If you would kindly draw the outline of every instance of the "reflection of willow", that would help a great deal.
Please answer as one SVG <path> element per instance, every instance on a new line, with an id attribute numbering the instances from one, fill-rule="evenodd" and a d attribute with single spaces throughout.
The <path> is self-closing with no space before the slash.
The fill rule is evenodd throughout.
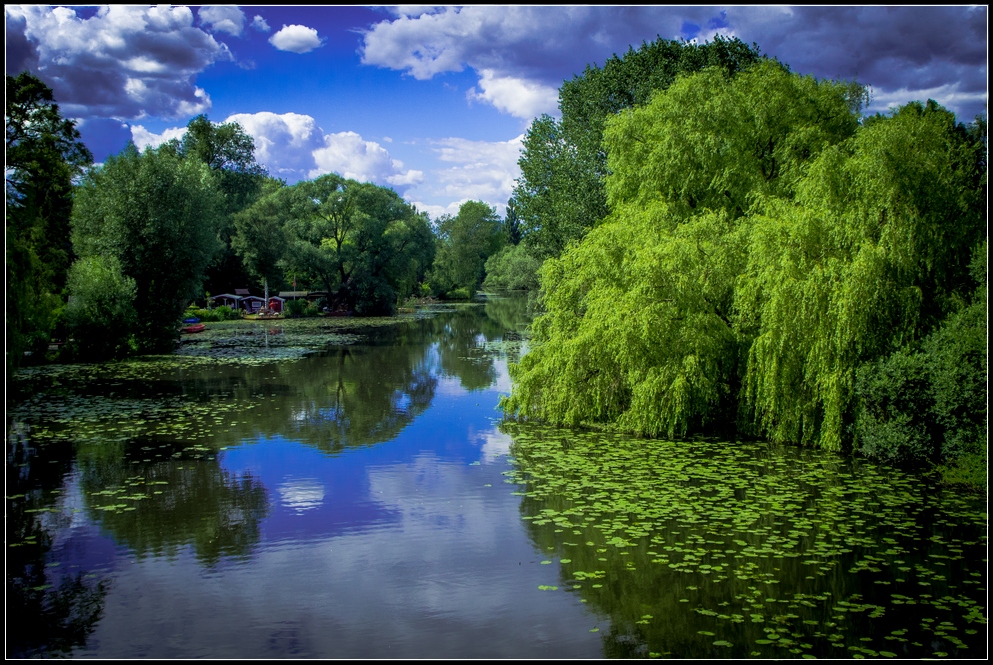
<path id="1" fill-rule="evenodd" d="M 486 317 L 498 324 L 506 331 L 521 334 L 531 322 L 532 317 L 526 296 L 515 295 L 506 297 L 492 297 L 487 299 L 484 309 Z"/>
<path id="2" fill-rule="evenodd" d="M 117 543 L 127 546 L 138 556 L 166 554 L 173 556 L 181 546 L 191 544 L 198 559 L 207 564 L 214 564 L 223 556 L 247 557 L 260 538 L 259 523 L 268 514 L 268 496 L 260 480 L 247 475 L 239 477 L 224 470 L 212 459 L 179 459 L 140 465 L 129 460 L 130 455 L 113 459 L 87 454 L 87 447 L 81 447 L 79 453 L 82 485 L 90 517 L 110 533 Z"/>
<path id="3" fill-rule="evenodd" d="M 65 474 L 72 468 L 72 449 L 66 445 L 50 445 L 40 451 L 32 449 L 22 431 L 15 425 L 7 439 L 6 489 L 8 496 L 6 517 L 6 657 L 11 658 L 69 655 L 74 648 L 85 644 L 102 612 L 108 581 L 84 580 L 82 571 L 72 575 L 60 567 L 47 567 L 53 537 L 46 526 L 61 521 L 51 511 L 59 511 L 57 503 Z M 44 460 L 36 459 L 39 452 L 43 453 Z M 41 516 L 49 518 L 43 523 Z"/>
<path id="4" fill-rule="evenodd" d="M 701 658 L 745 657 L 761 646 L 764 657 L 791 657 L 801 653 L 827 657 L 851 656 L 851 649 L 934 618 L 926 599 L 887 613 L 893 592 L 920 593 L 918 583 L 927 585 L 925 599 L 954 593 L 966 604 L 961 591 L 951 591 L 969 577 L 968 566 L 941 570 L 942 576 L 914 578 L 912 571 L 959 550 L 947 550 L 941 542 L 963 537 L 962 524 L 941 534 L 913 519 L 906 533 L 896 534 L 890 522 L 874 521 L 875 499 L 866 499 L 865 485 L 871 484 L 882 502 L 900 502 L 892 514 L 917 515 L 916 500 L 901 484 L 887 485 L 885 476 L 851 472 L 852 468 L 831 468 L 833 457 L 799 450 L 718 454 L 715 447 L 685 445 L 669 449 L 668 457 L 653 454 L 647 442 L 510 423 L 503 428 L 515 439 L 511 449 L 525 471 L 531 469 L 544 480 L 530 481 L 520 507 L 531 539 L 547 558 L 554 553 L 571 560 L 560 565 L 560 586 L 577 594 L 611 619 L 611 630 L 603 633 L 605 657 L 664 655 Z M 875 644 L 874 649 L 901 651 L 910 658 L 928 654 L 936 649 L 902 644 L 890 635 L 890 643 Z M 564 455 L 575 464 L 577 450 L 589 464 L 567 470 L 549 456 Z M 872 560 L 870 575 L 855 570 L 857 560 Z M 717 505 L 734 507 L 715 517 L 707 510 Z M 612 455 L 611 450 L 629 446 L 630 454 Z M 723 473 L 697 473 L 709 465 Z M 667 491 L 669 485 L 678 485 L 686 491 Z M 985 648 L 979 640 L 969 650 Z"/>

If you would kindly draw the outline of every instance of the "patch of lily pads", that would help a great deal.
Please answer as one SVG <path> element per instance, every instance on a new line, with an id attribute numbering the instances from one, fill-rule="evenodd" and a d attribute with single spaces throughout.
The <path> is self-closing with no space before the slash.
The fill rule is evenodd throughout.
<path id="1" fill-rule="evenodd" d="M 522 484 L 522 513 L 533 539 L 547 558 L 559 554 L 560 587 L 610 614 L 613 626 L 605 641 L 607 654 L 690 657 L 875 657 L 986 657 L 987 509 L 984 501 L 930 486 L 926 478 L 830 453 L 751 442 L 688 441 L 668 442 L 507 422 L 515 468 L 507 472 L 508 482 Z"/>
<path id="2" fill-rule="evenodd" d="M 362 339 L 361 335 L 351 332 L 356 326 L 353 319 L 319 318 L 264 321 L 234 321 L 211 323 L 204 332 L 183 336 L 178 352 L 179 356 L 249 364 L 253 364 L 298 358 L 330 347 L 356 343 Z M 362 325 L 370 327 L 397 324 L 398 318 L 362 319 Z"/>

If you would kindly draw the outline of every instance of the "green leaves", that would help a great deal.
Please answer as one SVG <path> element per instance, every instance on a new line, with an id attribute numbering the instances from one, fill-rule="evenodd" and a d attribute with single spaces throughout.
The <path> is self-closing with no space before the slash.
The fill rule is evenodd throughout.
<path id="1" fill-rule="evenodd" d="M 608 120 L 622 110 L 649 103 L 653 95 L 671 86 L 679 74 L 688 74 L 711 66 L 726 76 L 733 75 L 760 60 L 758 51 L 737 39 L 726 40 L 718 36 L 713 42 L 701 44 L 660 39 L 629 51 L 622 57 L 613 56 L 601 68 L 593 66 L 562 85 L 559 94 L 562 121 L 543 115 L 534 121 L 526 133 L 520 162 L 521 174 L 514 191 L 524 240 L 531 254 L 541 259 L 559 256 L 571 242 L 579 241 L 608 214 L 604 177 L 608 174 L 607 153 L 603 147 L 604 128 Z"/>
<path id="2" fill-rule="evenodd" d="M 138 347 L 144 351 L 171 350 L 178 336 L 177 322 L 192 299 L 198 296 L 206 268 L 220 246 L 217 236 L 223 213 L 223 197 L 209 168 L 201 161 L 181 159 L 169 145 L 140 153 L 132 146 L 116 156 L 108 158 L 102 167 L 91 171 L 77 190 L 73 218 L 73 246 L 81 257 L 103 257 L 116 260 L 123 274 L 134 280 Z"/>
<path id="3" fill-rule="evenodd" d="M 91 154 L 82 143 L 74 121 L 63 118 L 51 90 L 38 78 L 24 72 L 15 77 L 6 76 L 5 136 L 6 206 L 5 210 L 6 326 L 8 337 L 7 361 L 9 372 L 21 363 L 25 350 L 44 355 L 58 323 L 59 314 L 64 302 L 64 289 L 72 255 L 67 243 L 72 205 L 72 182 L 92 160 Z"/>
<path id="4" fill-rule="evenodd" d="M 430 274 L 430 281 L 438 294 L 446 294 L 464 288 L 470 298 L 483 280 L 487 259 L 497 253 L 506 241 L 500 219 L 493 208 L 481 201 L 467 201 L 461 205 L 457 216 L 444 215 L 437 220 L 438 248 Z"/>
<path id="5" fill-rule="evenodd" d="M 424 276 L 434 256 L 434 240 L 426 218 L 389 189 L 345 179 L 333 173 L 309 181 L 303 181 L 277 194 L 288 210 L 285 228 L 288 244 L 285 254 L 285 267 L 302 278 L 323 285 L 328 294 L 330 308 L 352 309 L 359 314 L 392 314 L 399 298 L 406 297 Z"/>
<path id="6" fill-rule="evenodd" d="M 976 289 L 967 262 L 985 233 L 976 139 L 938 105 L 910 105 L 890 117 L 858 123 L 860 87 L 790 74 L 774 63 L 763 62 L 729 79 L 717 68 L 681 77 L 646 103 L 607 119 L 604 140 L 610 174 L 605 181 L 611 213 L 579 243 L 545 262 L 540 274 L 544 314 L 534 322 L 530 351 L 511 371 L 515 388 L 502 407 L 512 416 L 561 424 L 606 426 L 648 436 L 681 437 L 715 423 L 780 442 L 798 442 L 840 451 L 858 410 L 855 389 L 857 368 L 921 339 Z M 884 438 L 928 437 L 932 434 L 893 423 Z M 972 415 L 955 421 L 978 422 Z"/>

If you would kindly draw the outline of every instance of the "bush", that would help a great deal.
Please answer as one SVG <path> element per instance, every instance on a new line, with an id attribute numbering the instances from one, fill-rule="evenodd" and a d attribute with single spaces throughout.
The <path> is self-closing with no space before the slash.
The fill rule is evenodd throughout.
<path id="1" fill-rule="evenodd" d="M 483 288 L 495 290 L 520 290 L 535 291 L 539 288 L 538 270 L 541 266 L 541 261 L 527 252 L 523 244 L 506 246 L 499 252 L 488 259 L 485 265 L 486 277 L 483 283 Z"/>
<path id="2" fill-rule="evenodd" d="M 927 460 L 949 464 L 944 475 L 957 480 L 948 482 L 965 482 L 964 478 L 979 478 L 976 471 L 987 456 L 987 343 L 986 290 L 984 286 L 977 290 L 972 303 L 949 316 L 937 330 L 924 340 L 918 352 L 899 351 L 874 364 L 863 366 L 857 374 L 856 390 L 860 409 L 855 422 L 856 447 L 867 456 L 885 461 L 919 463 Z M 976 274 L 977 281 L 985 282 L 985 265 L 981 274 Z M 985 256 L 985 244 L 975 254 Z"/>
<path id="3" fill-rule="evenodd" d="M 447 300 L 467 300 L 471 299 L 471 295 L 469 289 L 466 287 L 457 287 L 441 295 L 441 298 Z"/>
<path id="4" fill-rule="evenodd" d="M 856 392 L 860 399 L 861 407 L 855 422 L 855 436 L 860 451 L 868 457 L 888 462 L 916 464 L 937 459 L 936 440 L 938 435 L 932 416 L 934 399 L 925 354 L 900 351 L 876 363 L 863 366 L 857 373 Z"/>
<path id="5" fill-rule="evenodd" d="M 242 310 L 237 310 L 225 305 L 212 309 L 195 308 L 195 307 L 188 308 L 184 315 L 184 319 L 194 317 L 198 318 L 202 322 L 217 322 L 242 318 Z"/>
<path id="6" fill-rule="evenodd" d="M 319 311 L 317 304 L 300 299 L 286 300 L 284 307 L 284 316 L 288 318 L 312 317 L 318 315 Z"/>
<path id="7" fill-rule="evenodd" d="M 123 356 L 134 350 L 134 334 L 137 317 L 134 305 L 136 290 L 135 280 L 122 274 L 119 263 L 113 258 L 96 256 L 77 260 L 70 268 L 68 282 L 70 297 L 65 312 L 65 320 L 73 338 L 70 353 L 84 360 L 98 360 Z"/>

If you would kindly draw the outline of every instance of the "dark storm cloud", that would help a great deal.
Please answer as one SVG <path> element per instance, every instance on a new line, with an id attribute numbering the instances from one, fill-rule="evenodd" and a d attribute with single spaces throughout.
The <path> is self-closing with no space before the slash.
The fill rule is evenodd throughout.
<path id="1" fill-rule="evenodd" d="M 12 17 L 8 16 L 5 25 L 6 59 L 5 63 L 6 73 L 14 76 L 26 70 L 31 71 L 37 68 L 38 60 L 37 52 L 33 44 L 28 40 L 24 34 L 26 22 L 23 17 Z"/>
<path id="2" fill-rule="evenodd" d="M 988 51 L 986 29 L 987 7 L 799 7 L 789 10 L 790 15 L 778 18 L 746 8 L 728 8 L 727 13 L 729 28 L 745 41 L 758 43 L 764 52 L 789 64 L 794 71 L 826 78 L 856 78 L 884 95 L 901 90 L 927 92 L 942 88 L 966 119 L 981 111 L 987 90 L 986 78 Z"/>
<path id="3" fill-rule="evenodd" d="M 366 32 L 362 52 L 364 62 L 408 71 L 417 78 L 426 79 L 446 71 L 460 71 L 465 64 L 478 70 L 493 69 L 505 75 L 522 76 L 556 87 L 565 79 L 582 72 L 587 63 L 601 63 L 613 54 L 625 52 L 628 47 L 657 37 L 674 38 L 680 36 L 684 19 L 704 24 L 714 13 L 713 7 L 681 8 L 678 13 L 666 7 L 519 7 L 477 6 L 458 9 L 446 8 L 432 13 L 381 22 Z"/>
<path id="4" fill-rule="evenodd" d="M 18 60 L 29 63 L 30 70 L 49 85 L 66 113 L 79 117 L 141 118 L 145 116 L 182 117 L 209 110 L 210 102 L 207 93 L 194 85 L 195 75 L 214 62 L 231 57 L 227 47 L 202 30 L 193 26 L 193 14 L 187 7 L 104 7 L 85 19 L 70 7 L 8 6 L 5 10 L 8 38 L 7 46 L 8 68 Z"/>
<path id="5" fill-rule="evenodd" d="M 983 109 L 986 95 L 987 7 L 784 7 L 780 6 L 702 7 L 477 7 L 404 13 L 374 26 L 364 35 L 363 62 L 404 71 L 421 80 L 469 66 L 482 74 L 481 85 L 487 79 L 514 79 L 556 88 L 563 80 L 581 72 L 588 62 L 601 65 L 609 56 L 658 37 L 709 40 L 716 35 L 735 36 L 790 65 L 794 71 L 824 78 L 855 78 L 872 86 L 876 99 L 899 103 L 931 95 L 968 119 Z M 497 94 L 490 94 L 488 100 L 501 109 Z"/>

